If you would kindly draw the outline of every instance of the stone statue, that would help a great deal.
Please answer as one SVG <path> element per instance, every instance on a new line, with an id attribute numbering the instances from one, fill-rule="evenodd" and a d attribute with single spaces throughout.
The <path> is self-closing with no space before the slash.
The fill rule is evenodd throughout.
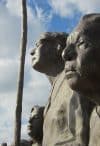
<path id="1" fill-rule="evenodd" d="M 84 16 L 80 21 L 78 25 L 74 31 L 70 34 L 67 40 L 67 46 L 63 53 L 63 57 L 65 61 L 65 72 L 68 83 L 70 87 L 78 93 L 83 95 L 88 99 L 95 103 L 95 107 L 91 116 L 90 125 L 90 137 L 89 146 L 100 146 L 100 13 L 98 14 L 89 14 Z"/>
<path id="2" fill-rule="evenodd" d="M 57 145 L 62 146 L 60 145 L 67 146 L 87 146 L 89 137 L 89 119 L 92 108 L 93 107 L 90 101 L 84 100 L 86 98 L 79 94 L 78 94 L 72 90 L 67 86 L 67 82 L 65 74 L 64 70 L 63 72 L 64 66 L 64 62 L 62 59 L 61 55 L 64 48 L 66 44 L 67 36 L 68 35 L 57 33 L 45 33 L 41 38 L 37 44 L 37 48 L 31 52 L 32 58 L 32 64 L 33 68 L 40 72 L 44 73 L 48 76 L 50 81 L 51 81 L 52 87 L 51 94 L 48 103 L 45 108 L 44 114 L 43 133 L 43 146 L 47 146 L 45 145 L 52 146 Z"/>
<path id="3" fill-rule="evenodd" d="M 51 83 L 52 85 L 54 81 L 58 74 L 62 72 L 64 68 L 64 62 L 61 56 L 63 50 L 66 44 L 66 41 L 68 34 L 64 33 L 51 32 L 47 32 L 42 35 L 41 36 L 39 41 L 37 41 L 36 46 L 36 48 L 31 51 L 32 59 L 32 67 L 36 70 L 42 73 L 45 73 Z"/>
<path id="4" fill-rule="evenodd" d="M 58 75 L 63 71 L 64 67 L 64 62 L 61 56 L 63 50 L 66 44 L 66 41 L 68 34 L 64 33 L 56 33 L 46 32 L 48 33 L 44 33 L 41 37 L 40 39 L 36 44 L 36 49 L 32 50 L 31 54 L 32 56 L 32 65 L 34 69 L 40 72 L 45 73 L 52 85 L 53 85 Z M 49 101 L 47 105 L 46 107 L 48 107 L 49 103 Z M 37 55 L 41 54 L 40 55 L 40 56 Z"/>
<path id="5" fill-rule="evenodd" d="M 29 118 L 28 133 L 32 140 L 33 145 L 35 145 L 37 143 L 38 146 L 41 146 L 42 141 L 43 137 L 43 115 L 44 107 L 34 106 L 31 111 L 31 114 Z"/>

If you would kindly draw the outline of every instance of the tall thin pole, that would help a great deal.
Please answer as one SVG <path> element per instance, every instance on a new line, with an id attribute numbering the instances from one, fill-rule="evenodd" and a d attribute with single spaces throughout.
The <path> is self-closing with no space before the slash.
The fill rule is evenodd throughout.
<path id="1" fill-rule="evenodd" d="M 25 57 L 26 53 L 27 37 L 27 11 L 26 0 L 22 0 L 22 30 L 21 37 L 20 52 L 21 50 L 20 55 L 20 61 L 19 70 L 18 81 L 17 96 L 16 106 L 15 117 L 15 130 L 14 133 L 15 131 L 14 135 L 15 133 L 14 137 L 15 135 L 14 140 L 14 145 L 16 146 L 20 146 L 21 130 L 21 123 L 22 107 L 22 101 L 23 93 L 24 77 L 24 73 Z"/>

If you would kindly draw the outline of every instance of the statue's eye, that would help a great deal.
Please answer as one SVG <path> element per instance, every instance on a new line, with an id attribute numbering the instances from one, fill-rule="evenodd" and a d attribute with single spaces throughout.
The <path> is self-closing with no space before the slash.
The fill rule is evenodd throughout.
<path id="1" fill-rule="evenodd" d="M 38 115 L 34 115 L 34 119 L 38 119 L 40 117 Z"/>
<path id="2" fill-rule="evenodd" d="M 77 46 L 80 46 L 86 43 L 85 42 L 82 38 L 80 38 L 77 43 Z"/>
<path id="3" fill-rule="evenodd" d="M 76 44 L 76 46 L 80 49 L 85 49 L 89 46 L 88 42 L 81 38 L 80 38 Z"/>
<path id="4" fill-rule="evenodd" d="M 41 44 L 41 42 L 37 42 L 35 43 L 36 47 L 39 47 Z"/>
<path id="5" fill-rule="evenodd" d="M 31 114 L 34 110 L 34 106 L 31 110 Z"/>

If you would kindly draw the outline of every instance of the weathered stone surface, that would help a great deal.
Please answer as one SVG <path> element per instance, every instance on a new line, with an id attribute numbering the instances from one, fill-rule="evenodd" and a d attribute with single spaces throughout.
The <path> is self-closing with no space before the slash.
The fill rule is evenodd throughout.
<path id="1" fill-rule="evenodd" d="M 79 146 L 87 146 L 89 141 L 89 124 L 90 116 L 93 106 L 90 101 L 86 99 L 82 96 L 72 91 L 67 84 L 67 80 L 66 80 L 64 72 L 62 72 L 57 79 L 52 91 L 51 96 L 51 97 L 46 108 L 45 107 L 44 122 L 44 129 L 43 142 L 43 146 L 47 146 L 46 145 L 50 146 L 54 145 L 73 146 L 81 145 Z"/>
<path id="2" fill-rule="evenodd" d="M 71 97 L 73 91 L 69 89 L 70 88 L 66 86 L 67 84 L 65 79 L 64 72 L 63 72 L 56 81 L 56 82 L 51 94 L 50 100 L 45 110 L 44 119 L 44 127 L 43 144 L 44 146 L 49 145 L 47 146 L 52 146 L 58 144 L 56 143 L 61 143 L 67 140 L 66 139 L 69 135 L 69 139 L 73 139 L 72 133 L 70 131 L 68 124 L 68 109 L 69 109 L 67 105 L 69 105 L 70 100 L 69 97 Z"/>
<path id="3" fill-rule="evenodd" d="M 97 106 L 94 110 L 91 116 L 90 125 L 90 139 L 89 146 L 100 146 L 100 106 Z"/>

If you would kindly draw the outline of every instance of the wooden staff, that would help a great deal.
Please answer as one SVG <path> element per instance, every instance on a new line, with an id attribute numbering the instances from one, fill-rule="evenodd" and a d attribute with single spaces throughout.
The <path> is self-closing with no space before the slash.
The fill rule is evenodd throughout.
<path id="1" fill-rule="evenodd" d="M 18 81 L 17 96 L 16 106 L 15 117 L 15 128 L 14 131 L 15 129 L 14 133 L 15 131 L 14 135 L 15 133 L 14 138 L 14 145 L 16 146 L 20 146 L 21 129 L 21 122 L 22 106 L 22 101 L 23 93 L 24 77 L 24 73 L 25 57 L 26 53 L 27 37 L 27 13 L 26 0 L 22 0 L 22 30 L 21 37 L 20 52 L 21 50 L 20 55 L 20 61 L 19 70 Z"/>

